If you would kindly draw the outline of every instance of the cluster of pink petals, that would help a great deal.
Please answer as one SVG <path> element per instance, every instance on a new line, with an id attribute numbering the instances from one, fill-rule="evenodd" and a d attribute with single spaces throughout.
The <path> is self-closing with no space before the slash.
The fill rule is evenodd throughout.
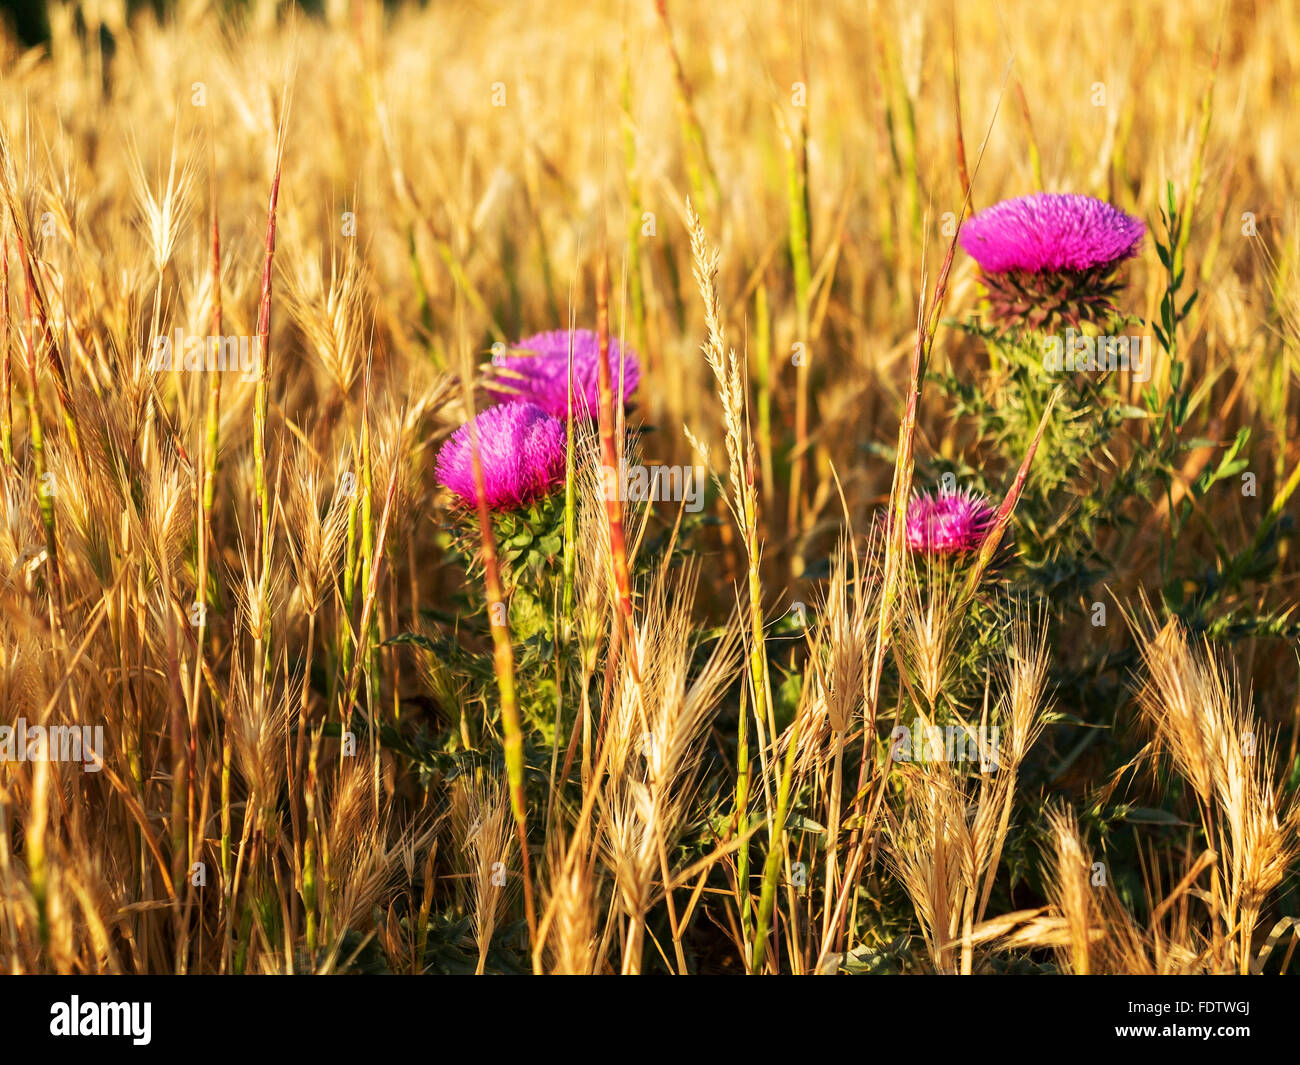
<path id="1" fill-rule="evenodd" d="M 514 401 L 487 408 L 478 414 L 473 422 L 462 426 L 447 439 L 437 456 L 436 469 L 439 482 L 446 487 L 466 506 L 477 506 L 472 451 L 471 425 L 476 429 L 487 505 L 492 510 L 514 510 L 546 496 L 564 481 L 566 460 L 566 434 L 564 424 L 534 403 Z"/>
<path id="2" fill-rule="evenodd" d="M 569 410 L 570 350 L 572 346 L 573 415 L 584 420 L 596 417 L 599 407 L 599 338 L 590 330 L 544 332 L 520 340 L 512 353 L 494 356 L 493 363 L 500 372 L 488 389 L 497 403 L 481 412 L 474 421 L 483 469 L 486 504 L 495 511 L 514 510 L 544 497 L 563 483 L 566 457 L 566 423 Z M 438 480 L 466 506 L 477 505 L 471 447 L 471 426 L 460 427 L 443 445 L 436 462 Z M 608 347 L 613 394 L 630 397 L 639 383 L 639 364 L 635 353 L 611 339 Z"/>
<path id="3" fill-rule="evenodd" d="M 914 551 L 935 554 L 951 554 L 973 550 L 979 547 L 987 535 L 995 519 L 995 512 L 982 495 L 968 490 L 941 491 L 937 494 L 919 493 L 912 500 L 907 511 L 905 532 L 907 545 Z"/>
<path id="4" fill-rule="evenodd" d="M 1020 271 L 1027 273 L 1081 271 L 1118 264 L 1136 254 L 1145 234 L 1145 224 L 1107 202 L 1085 195 L 1040 193 L 1002 201 L 974 215 L 961 228 L 960 243 L 987 274 Z"/>
<path id="5" fill-rule="evenodd" d="M 599 408 L 599 341 L 596 333 L 589 330 L 558 330 L 523 338 L 514 346 L 518 353 L 493 356 L 493 363 L 501 372 L 489 390 L 501 400 L 520 399 L 535 403 L 554 416 L 568 419 L 568 381 L 570 337 L 573 345 L 573 408 L 575 418 L 595 418 Z M 621 377 L 624 400 L 630 398 L 639 384 L 639 363 L 635 353 L 611 339 L 609 345 L 611 388 L 615 397 L 619 395 Z"/>

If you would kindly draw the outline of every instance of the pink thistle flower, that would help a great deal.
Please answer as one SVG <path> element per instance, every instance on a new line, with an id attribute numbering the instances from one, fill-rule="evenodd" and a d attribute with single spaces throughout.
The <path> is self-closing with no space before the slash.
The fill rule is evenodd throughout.
<path id="1" fill-rule="evenodd" d="M 976 214 L 962 227 L 960 243 L 987 274 L 1017 270 L 1030 273 L 1090 270 L 1100 266 L 1114 266 L 1135 255 L 1146 231 L 1143 223 L 1107 202 L 1083 195 L 1042 193 L 1002 201 Z"/>
<path id="2" fill-rule="evenodd" d="M 484 409 L 475 417 L 487 506 L 496 511 L 516 509 L 547 495 L 564 481 L 566 458 L 566 436 L 564 424 L 534 403 L 510 402 Z M 437 479 L 467 507 L 477 505 L 473 468 L 471 426 L 468 422 L 453 433 L 443 445 L 436 460 Z"/>
<path id="3" fill-rule="evenodd" d="M 599 407 L 599 342 L 597 334 L 590 330 L 557 330 L 521 339 L 515 347 L 517 353 L 496 355 L 491 362 L 500 371 L 488 391 L 500 400 L 521 399 L 535 403 L 557 418 L 568 419 L 568 381 L 570 335 L 573 340 L 573 405 L 575 418 L 595 418 Z M 639 363 L 635 352 L 624 348 L 612 338 L 609 345 L 611 388 L 617 399 L 622 374 L 624 400 L 630 399 L 639 382 Z"/>
<path id="4" fill-rule="evenodd" d="M 995 511 L 981 494 L 967 490 L 951 492 L 942 490 L 936 495 L 920 492 L 910 502 L 906 516 L 905 531 L 907 544 L 913 551 L 944 555 L 970 551 L 979 547 L 987 535 L 995 519 Z"/>
<path id="5" fill-rule="evenodd" d="M 1016 322 L 1037 330 L 1057 321 L 1077 327 L 1082 320 L 1102 320 L 1114 312 L 1113 299 L 1122 286 L 1114 277 L 1119 266 L 1137 253 L 1147 230 L 1142 222 L 1107 202 L 1083 195 L 1042 193 L 1001 201 L 975 215 L 961 227 L 960 244 L 979 264 L 988 293 L 993 317 L 1004 324 Z"/>

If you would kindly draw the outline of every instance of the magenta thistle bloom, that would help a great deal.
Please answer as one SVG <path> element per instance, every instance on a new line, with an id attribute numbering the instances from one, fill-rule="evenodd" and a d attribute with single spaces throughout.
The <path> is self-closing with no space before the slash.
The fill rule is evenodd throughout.
<path id="1" fill-rule="evenodd" d="M 952 492 L 941 491 L 936 495 L 921 493 L 915 496 L 908 507 L 905 530 L 907 544 L 914 551 L 936 554 L 950 554 L 974 550 L 980 546 L 994 522 L 995 512 L 983 496 L 968 490 Z"/>
<path id="2" fill-rule="evenodd" d="M 487 505 L 492 510 L 512 510 L 543 497 L 564 482 L 566 458 L 565 425 L 535 404 L 526 402 L 510 402 L 482 410 L 473 421 L 477 429 Z M 453 492 L 465 506 L 475 506 L 477 502 L 473 469 L 471 428 L 469 422 L 453 433 L 441 448 L 436 463 L 438 481 Z"/>
<path id="3" fill-rule="evenodd" d="M 1002 201 L 976 214 L 961 228 L 960 244 L 980 265 L 994 318 L 1005 324 L 1020 323 L 1036 330 L 1056 321 L 1077 327 L 1082 320 L 1102 320 L 1114 313 L 1113 298 L 1121 287 L 1114 275 L 1121 264 L 1136 254 L 1145 234 L 1145 224 L 1109 203 L 1083 195 L 1042 193 Z"/>
<path id="4" fill-rule="evenodd" d="M 502 401 L 514 398 L 531 401 L 559 419 L 568 419 L 568 389 L 567 384 L 570 332 L 560 329 L 521 339 L 515 347 L 516 353 L 495 355 L 492 361 L 499 371 L 489 391 Z M 595 418 L 599 407 L 599 343 L 597 333 L 589 330 L 574 330 L 573 335 L 573 401 L 575 418 Z M 611 387 L 615 398 L 619 393 L 621 373 L 624 399 L 631 398 L 639 382 L 639 363 L 635 353 L 612 338 L 609 344 Z"/>
<path id="5" fill-rule="evenodd" d="M 1108 203 L 1085 195 L 1040 193 L 1000 202 L 976 214 L 963 226 L 960 239 L 963 247 L 989 274 L 1017 270 L 1030 273 L 1089 270 L 1102 265 L 1114 266 L 1134 255 L 1145 233 L 1145 224 Z"/>

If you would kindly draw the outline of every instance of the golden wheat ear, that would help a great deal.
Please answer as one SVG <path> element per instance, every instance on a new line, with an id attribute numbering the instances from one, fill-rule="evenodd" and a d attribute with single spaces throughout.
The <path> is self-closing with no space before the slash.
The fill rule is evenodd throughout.
<path id="1" fill-rule="evenodd" d="M 1214 957 L 1219 970 L 1248 973 L 1255 961 L 1255 933 L 1262 910 L 1300 850 L 1300 806 L 1294 793 L 1283 793 L 1277 782 L 1277 743 L 1253 709 L 1249 693 L 1243 692 L 1232 665 L 1205 640 L 1194 644 L 1176 618 L 1158 627 L 1148 606 L 1144 616 L 1130 621 L 1140 645 L 1145 676 L 1138 694 L 1138 708 L 1155 741 L 1155 747 L 1192 786 L 1207 844 L 1217 857 L 1213 889 L 1215 926 Z"/>

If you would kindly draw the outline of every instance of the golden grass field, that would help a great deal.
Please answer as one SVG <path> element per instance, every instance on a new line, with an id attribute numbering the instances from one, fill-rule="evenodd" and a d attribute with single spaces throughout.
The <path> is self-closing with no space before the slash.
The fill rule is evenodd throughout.
<path id="1" fill-rule="evenodd" d="M 1300 8 L 1267 2 L 1099 3 L 549 3 L 326 4 L 323 12 L 178 2 L 163 22 L 110 1 L 52 6 L 48 48 L 4 43 L 0 81 L 0 727 L 102 726 L 103 750 L 80 762 L 10 751 L 0 763 L 0 969 L 14 973 L 646 972 L 1279 973 L 1300 966 L 1297 568 L 1289 546 L 1299 474 L 1300 239 L 1297 235 Z M 1125 374 L 1047 376 L 982 327 L 981 275 L 954 235 L 971 212 L 1035 191 L 1079 192 L 1112 202 L 1148 226 L 1118 304 L 1134 335 L 1166 322 L 1146 383 Z M 641 356 L 641 382 L 626 411 L 572 430 L 573 462 L 553 513 L 522 520 L 456 508 L 434 475 L 442 441 L 485 403 L 491 353 L 533 333 L 576 326 L 621 339 Z M 946 476 L 1001 505 L 1002 549 L 951 560 L 908 551 L 896 515 Z M 605 498 L 599 470 L 620 454 L 712 472 L 704 510 Z M 152 365 L 154 340 L 177 332 L 264 342 L 265 358 L 247 374 Z M 897 727 L 998 726 L 998 764 L 892 757 Z"/>

